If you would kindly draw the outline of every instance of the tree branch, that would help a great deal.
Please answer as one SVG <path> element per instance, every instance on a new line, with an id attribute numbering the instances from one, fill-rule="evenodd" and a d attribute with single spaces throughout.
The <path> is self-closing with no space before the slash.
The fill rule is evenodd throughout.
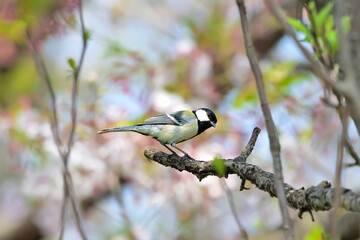
<path id="1" fill-rule="evenodd" d="M 49 73 L 43 59 L 31 37 L 30 31 L 28 29 L 26 32 L 29 43 L 34 52 L 34 60 L 40 71 L 39 71 L 45 81 L 48 90 L 50 95 L 50 108 L 51 112 L 50 117 L 51 128 L 54 141 L 62 160 L 64 167 L 62 174 L 63 175 L 64 193 L 63 201 L 61 210 L 60 229 L 59 240 L 63 239 L 65 229 L 66 211 L 69 201 L 71 205 L 75 219 L 76 226 L 82 239 L 87 239 L 86 233 L 82 224 L 80 211 L 77 203 L 71 175 L 68 168 L 69 157 L 73 146 L 75 132 L 77 120 L 77 110 L 78 88 L 78 84 L 80 73 L 83 63 L 89 35 L 85 28 L 83 18 L 82 1 L 80 0 L 79 3 L 79 11 L 83 46 L 82 47 L 79 64 L 74 71 L 72 91 L 71 102 L 71 128 L 68 140 L 65 145 L 61 139 L 57 115 L 56 97 Z"/>
<path id="2" fill-rule="evenodd" d="M 73 77 L 72 95 L 71 100 L 71 118 L 72 122 L 71 127 L 69 138 L 67 144 L 66 165 L 74 142 L 74 136 L 76 127 L 77 117 L 77 109 L 78 89 L 78 85 L 80 73 L 83 63 L 88 41 L 88 34 L 84 24 L 82 5 L 82 0 L 80 0 L 79 3 L 79 10 L 80 20 L 82 39 L 82 49 L 81 51 L 79 63 L 74 72 Z"/>
<path id="3" fill-rule="evenodd" d="M 333 207 L 334 203 L 335 189 L 331 187 L 331 183 L 324 181 L 316 186 L 312 186 L 306 189 L 304 187 L 297 189 L 286 183 L 284 185 L 288 206 L 294 209 L 298 209 L 300 219 L 304 212 L 308 212 L 312 215 L 311 211 L 328 211 Z M 246 163 L 246 161 L 251 152 L 246 147 L 237 158 L 231 159 L 223 159 L 226 169 L 225 177 L 229 174 L 235 174 L 244 179 L 254 184 L 257 188 L 266 192 L 272 197 L 277 197 L 274 174 L 263 170 L 258 166 Z M 144 152 L 145 157 L 162 165 L 176 169 L 180 171 L 187 171 L 195 175 L 200 181 L 208 176 L 215 176 L 222 177 L 218 173 L 213 165 L 213 161 L 203 161 L 191 159 L 184 156 L 182 157 L 158 151 L 152 148 L 148 148 Z M 348 189 L 340 188 L 340 206 L 349 211 L 360 212 L 360 195 L 355 193 Z M 259 131 L 254 131 L 251 139 L 247 146 L 254 145 Z"/>
<path id="4" fill-rule="evenodd" d="M 242 225 L 238 216 L 235 205 L 234 200 L 231 189 L 229 187 L 224 179 L 220 179 L 220 183 L 226 194 L 227 199 L 229 204 L 230 209 L 233 216 L 238 227 L 240 233 L 241 239 L 246 240 L 248 240 L 248 236 L 247 232 L 243 226 Z"/>
<path id="5" fill-rule="evenodd" d="M 62 143 L 59 132 L 59 127 L 57 113 L 56 97 L 52 84 L 51 79 L 44 60 L 43 59 L 33 40 L 30 32 L 28 28 L 26 31 L 27 38 L 30 46 L 32 48 L 35 65 L 37 66 L 37 68 L 45 82 L 48 91 L 50 95 L 50 120 L 52 135 L 57 148 L 60 155 L 63 155 Z"/>
<path id="6" fill-rule="evenodd" d="M 241 20 L 243 35 L 245 43 L 246 51 L 254 76 L 255 76 L 257 89 L 266 126 L 268 134 L 270 146 L 270 150 L 272 155 L 273 161 L 273 166 L 275 174 L 275 182 L 279 198 L 279 204 L 282 216 L 283 222 L 283 226 L 286 239 L 293 239 L 294 236 L 293 225 L 288 212 L 285 193 L 284 188 L 284 182 L 283 177 L 281 160 L 280 153 L 280 143 L 277 134 L 276 126 L 275 126 L 269 106 L 265 89 L 262 73 L 257 59 L 255 50 L 253 46 L 251 35 L 249 28 L 244 0 L 236 0 Z"/>
<path id="7" fill-rule="evenodd" d="M 360 97 L 356 90 L 359 88 L 353 78 L 348 81 L 341 82 L 336 80 L 336 76 L 327 70 L 318 60 L 314 58 L 313 54 L 308 51 L 297 39 L 296 33 L 292 27 L 287 21 L 279 6 L 272 0 L 263 0 L 268 6 L 270 10 L 288 35 L 293 39 L 295 43 L 309 62 L 311 65 L 312 72 L 317 76 L 324 82 L 329 85 L 330 85 L 333 91 L 344 96 L 350 109 L 350 114 L 354 122 L 358 132 L 360 135 L 360 106 L 359 108 Z M 350 78 L 351 76 L 347 76 Z"/>

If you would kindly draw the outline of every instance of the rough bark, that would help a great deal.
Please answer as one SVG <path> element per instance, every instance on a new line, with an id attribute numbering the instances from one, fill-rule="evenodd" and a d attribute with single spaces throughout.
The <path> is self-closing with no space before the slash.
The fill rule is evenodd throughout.
<path id="1" fill-rule="evenodd" d="M 172 155 L 149 148 L 144 151 L 145 157 L 162 165 L 176 169 L 180 171 L 187 171 L 195 175 L 200 181 L 208 176 L 226 177 L 230 174 L 237 174 L 241 179 L 249 181 L 262 191 L 268 192 L 271 197 L 277 197 L 274 178 L 274 174 L 263 170 L 258 166 L 251 164 L 245 163 L 254 146 L 259 131 L 256 127 L 251 139 L 245 149 L 241 152 L 239 156 L 233 159 L 223 159 L 226 168 L 224 176 L 218 174 L 214 166 L 212 161 L 203 161 L 191 159 L 185 156 L 181 157 L 176 155 Z M 315 186 L 305 187 L 297 189 L 285 182 L 285 190 L 288 206 L 299 210 L 299 216 L 301 219 L 303 212 L 308 212 L 312 215 L 311 211 L 329 211 L 333 206 L 333 202 L 335 190 L 328 181 L 324 181 Z M 341 188 L 340 206 L 349 211 L 356 212 L 360 212 L 360 195 L 348 189 Z"/>

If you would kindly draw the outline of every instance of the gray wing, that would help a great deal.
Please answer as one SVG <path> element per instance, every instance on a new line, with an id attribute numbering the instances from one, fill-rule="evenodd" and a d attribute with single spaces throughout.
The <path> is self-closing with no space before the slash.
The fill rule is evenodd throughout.
<path id="1" fill-rule="evenodd" d="M 190 112 L 192 111 L 182 111 L 178 112 L 169 114 L 163 114 L 152 117 L 147 119 L 143 122 L 137 125 L 178 125 L 180 126 L 185 124 L 189 122 L 194 119 L 195 116 Z"/>

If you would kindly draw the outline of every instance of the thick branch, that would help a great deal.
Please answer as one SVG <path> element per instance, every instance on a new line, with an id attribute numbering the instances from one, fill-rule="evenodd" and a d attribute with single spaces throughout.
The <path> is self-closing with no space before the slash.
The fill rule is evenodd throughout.
<path id="1" fill-rule="evenodd" d="M 292 208 L 300 210 L 299 215 L 300 218 L 303 212 L 314 210 L 317 211 L 327 211 L 333 207 L 333 200 L 335 191 L 327 181 L 324 181 L 316 186 L 312 186 L 306 189 L 302 188 L 296 189 L 290 185 L 285 183 L 285 191 L 288 205 Z M 152 148 L 148 148 L 144 152 L 145 157 L 149 159 L 157 162 L 165 166 L 171 167 L 180 171 L 185 170 L 195 175 L 200 181 L 208 176 L 216 176 L 220 177 L 213 165 L 213 161 L 202 161 L 190 159 L 190 158 L 171 155 L 156 150 Z M 259 167 L 245 162 L 246 158 L 239 160 L 233 159 L 224 159 L 224 163 L 226 167 L 226 174 L 237 174 L 239 177 L 249 181 L 261 190 L 268 192 L 273 197 L 277 197 L 274 178 L 274 174 L 263 170 Z M 341 188 L 340 202 L 340 206 L 349 211 L 360 212 L 360 195 L 355 193 L 348 189 Z"/>

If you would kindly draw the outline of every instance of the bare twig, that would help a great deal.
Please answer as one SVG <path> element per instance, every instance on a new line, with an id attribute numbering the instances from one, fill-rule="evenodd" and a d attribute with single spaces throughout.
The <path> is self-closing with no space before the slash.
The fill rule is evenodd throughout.
<path id="1" fill-rule="evenodd" d="M 339 43 L 341 47 L 339 48 L 340 58 L 340 67 L 344 70 L 345 74 L 344 76 L 346 81 L 349 83 L 351 83 L 350 86 L 354 87 L 358 84 L 354 84 L 355 78 L 355 73 L 353 68 L 351 56 L 350 43 L 348 37 L 345 35 L 344 30 L 342 26 L 342 19 L 344 15 L 345 17 L 344 3 L 343 1 L 335 0 L 334 1 L 334 20 L 335 26 L 337 30 L 338 35 L 337 36 L 339 39 Z"/>
<path id="2" fill-rule="evenodd" d="M 77 228 L 82 238 L 83 239 L 87 239 L 87 238 L 84 227 L 82 223 L 79 204 L 78 204 L 75 191 L 73 184 L 72 178 L 69 171 L 67 173 L 67 183 L 69 190 L 69 194 L 70 202 L 72 207 L 72 211 L 74 215 Z"/>
<path id="3" fill-rule="evenodd" d="M 80 73 L 83 63 L 86 50 L 87 46 L 87 36 L 85 27 L 84 23 L 82 5 L 82 1 L 80 0 L 79 3 L 79 7 L 80 21 L 82 37 L 82 48 L 79 63 L 74 72 L 73 77 L 72 95 L 71 102 L 71 116 L 72 122 L 71 129 L 69 137 L 67 144 L 66 165 L 74 142 L 74 136 L 76 127 L 77 115 L 77 107 L 78 89 L 78 85 Z"/>
<path id="4" fill-rule="evenodd" d="M 339 213 L 338 213 L 340 201 L 340 195 L 341 193 L 339 187 L 341 184 L 341 177 L 343 158 L 343 152 L 344 146 L 343 137 L 341 137 L 338 144 L 336 166 L 335 177 L 335 181 L 334 202 L 334 207 L 331 214 L 329 216 L 330 220 L 331 232 L 331 239 L 337 239 L 340 237 L 338 236 L 339 232 L 338 227 Z M 344 134 L 345 133 L 340 134 L 343 136 Z"/>
<path id="5" fill-rule="evenodd" d="M 274 124 L 269 106 L 266 93 L 261 70 L 257 59 L 255 50 L 253 46 L 252 40 L 246 13 L 246 8 L 243 0 L 236 0 L 241 20 L 243 34 L 247 55 L 253 72 L 256 80 L 257 89 L 259 97 L 261 104 L 261 108 L 264 116 L 270 144 L 270 148 L 273 160 L 273 164 L 275 175 L 275 181 L 279 202 L 281 212 L 283 221 L 283 226 L 286 239 L 293 239 L 294 235 L 293 230 L 293 225 L 288 212 L 283 179 L 281 160 L 280 153 L 280 145 L 276 130 L 275 124 Z"/>
<path id="6" fill-rule="evenodd" d="M 116 180 L 111 182 L 114 182 L 115 184 L 110 186 L 111 192 L 119 206 L 120 210 L 120 214 L 122 219 L 123 219 L 125 226 L 125 228 L 129 229 L 127 238 L 128 237 L 131 240 L 136 240 L 137 238 L 134 232 L 133 231 L 133 224 L 128 214 L 127 213 L 122 197 L 121 190 L 120 192 L 121 186 L 119 180 L 117 179 L 117 175 L 112 171 L 111 170 L 109 166 L 109 171 L 111 171 L 112 175 Z"/>
<path id="7" fill-rule="evenodd" d="M 349 38 L 344 32 L 342 24 L 342 18 L 346 15 L 345 11 L 344 2 L 339 0 L 334 0 L 334 21 L 338 34 L 340 49 L 339 47 L 340 63 L 340 68 L 344 70 L 344 80 L 343 84 L 348 95 L 344 95 L 347 101 L 350 110 L 350 114 L 353 119 L 356 126 L 360 135 L 360 97 L 358 93 L 358 90 L 360 87 L 359 81 L 357 81 L 355 71 L 358 65 L 353 65 L 351 50 L 351 46 Z"/>
<path id="8" fill-rule="evenodd" d="M 40 73 L 45 81 L 45 83 L 50 95 L 50 107 L 51 111 L 50 118 L 51 129 L 54 141 L 56 144 L 59 154 L 62 155 L 63 153 L 62 147 L 62 143 L 59 132 L 59 129 L 57 113 L 56 96 L 52 85 L 50 76 L 47 69 L 46 65 L 34 42 L 30 33 L 29 28 L 28 30 L 27 28 L 26 33 L 29 43 L 31 47 L 34 52 L 34 60 L 36 64 L 38 67 Z"/>
<path id="9" fill-rule="evenodd" d="M 27 31 L 27 36 L 30 44 L 34 52 L 34 57 L 35 61 L 39 67 L 41 74 L 44 79 L 50 95 L 50 103 L 51 112 L 50 121 L 53 138 L 64 165 L 63 175 L 64 193 L 63 201 L 61 210 L 60 231 L 59 239 L 63 239 L 65 229 L 66 211 L 68 205 L 68 201 L 70 201 L 75 219 L 76 225 L 82 239 L 87 239 L 84 229 L 82 225 L 80 210 L 77 204 L 71 175 L 68 169 L 69 156 L 73 145 L 76 125 L 78 89 L 78 82 L 81 69 L 84 59 L 87 43 L 87 39 L 86 30 L 84 24 L 82 6 L 82 2 L 79 0 L 79 9 L 82 37 L 83 47 L 81 53 L 79 64 L 74 71 L 74 78 L 72 90 L 71 109 L 72 124 L 66 148 L 65 148 L 60 136 L 58 120 L 57 116 L 56 97 L 49 74 L 43 59 L 32 39 L 29 31 Z"/>
<path id="10" fill-rule="evenodd" d="M 63 199 L 61 209 L 60 225 L 60 229 L 59 240 L 62 240 L 64 235 L 65 230 L 66 212 L 67 207 L 69 198 L 67 197 L 69 196 L 68 189 L 68 184 L 66 184 L 67 179 L 65 174 L 63 174 Z"/>
<path id="11" fill-rule="evenodd" d="M 334 208 L 332 214 L 330 214 L 331 235 L 331 239 L 338 239 L 338 220 L 339 216 L 338 215 L 338 211 L 340 203 L 341 191 L 340 192 L 341 180 L 341 175 L 343 163 L 344 151 L 344 147 L 345 145 L 348 128 L 348 119 L 347 114 L 343 114 L 345 115 L 341 115 L 342 124 L 342 128 L 341 137 L 338 144 L 337 155 L 336 167 L 335 174 L 335 178 L 334 183 L 335 181 L 334 202 Z"/>
<path id="12" fill-rule="evenodd" d="M 64 168 L 63 174 L 65 187 L 64 188 L 64 201 L 67 201 L 67 198 L 69 198 L 72 208 L 77 228 L 83 240 L 88 238 L 87 237 L 82 223 L 80 211 L 79 207 L 76 200 L 75 193 L 72 180 L 71 175 L 68 169 L 69 158 L 73 145 L 75 132 L 77 121 L 77 109 L 78 89 L 78 85 L 80 73 L 82 67 L 86 49 L 87 45 L 87 39 L 85 33 L 86 30 L 84 24 L 83 16 L 82 1 L 80 0 L 79 3 L 79 11 L 83 46 L 82 47 L 79 63 L 74 72 L 73 77 L 73 81 L 71 103 L 71 118 L 72 122 L 68 141 L 66 151 L 63 158 Z M 63 221 L 61 224 L 62 225 L 66 224 Z M 60 229 L 64 229 L 63 225 Z"/>
<path id="13" fill-rule="evenodd" d="M 233 195 L 225 180 L 224 179 L 220 179 L 220 182 L 222 186 L 225 191 L 229 205 L 231 211 L 237 225 L 241 236 L 241 239 L 247 240 L 248 239 L 248 235 L 246 231 L 242 225 L 238 216 L 234 202 Z"/>
<path id="14" fill-rule="evenodd" d="M 348 134 L 347 134 L 345 142 L 345 147 L 350 156 L 354 159 L 355 162 L 352 164 L 348 164 L 353 166 L 357 165 L 360 165 L 360 157 L 356 151 L 355 150 L 350 141 Z"/>

